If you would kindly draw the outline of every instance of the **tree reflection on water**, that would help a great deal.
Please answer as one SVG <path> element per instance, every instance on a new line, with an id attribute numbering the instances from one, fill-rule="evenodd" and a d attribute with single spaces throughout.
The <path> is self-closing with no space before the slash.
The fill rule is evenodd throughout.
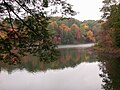
<path id="1" fill-rule="evenodd" d="M 99 55 L 99 58 L 100 62 L 99 67 L 102 72 L 100 75 L 100 76 L 102 79 L 103 84 L 102 85 L 102 89 L 107 90 L 120 90 L 120 56 L 112 55 Z"/>
<path id="2" fill-rule="evenodd" d="M 22 70 L 24 69 L 30 72 L 33 72 L 46 71 L 50 69 L 63 69 L 69 67 L 74 67 L 82 62 L 93 62 L 97 59 L 94 58 L 96 58 L 94 53 L 92 49 L 90 48 L 86 49 L 76 48 L 71 48 L 66 49 L 59 49 L 60 53 L 60 57 L 59 55 L 58 60 L 55 60 L 51 62 L 45 62 L 39 61 L 38 57 L 30 55 L 23 57 L 22 60 L 21 64 L 15 65 L 9 65 L 5 63 L 1 62 L 0 63 L 0 71 L 3 70 L 5 70 L 9 72 L 7 73 L 12 73 L 12 71 L 17 70 L 17 69 Z"/>

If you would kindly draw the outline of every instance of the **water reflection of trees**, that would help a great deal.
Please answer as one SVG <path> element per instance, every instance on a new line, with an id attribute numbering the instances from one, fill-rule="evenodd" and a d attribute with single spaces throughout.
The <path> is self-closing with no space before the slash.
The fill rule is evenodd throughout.
<path id="1" fill-rule="evenodd" d="M 25 69 L 30 72 L 47 71 L 45 70 L 52 69 L 63 69 L 67 67 L 74 67 L 82 62 L 91 62 L 95 61 L 95 54 L 94 54 L 92 49 L 81 49 L 75 48 L 77 49 L 62 49 L 58 50 L 60 51 L 60 57 L 59 55 L 58 60 L 53 61 L 48 63 L 49 62 L 43 62 L 39 61 L 37 57 L 29 55 L 22 58 L 22 60 L 21 64 L 15 65 L 9 65 L 2 62 L 0 62 L 0 72 L 1 70 L 2 69 L 7 70 L 9 74 L 10 73 L 14 70 L 20 69 L 21 70 Z"/>
<path id="2" fill-rule="evenodd" d="M 100 76 L 102 79 L 103 85 L 102 83 L 102 88 L 105 90 L 120 90 L 120 56 L 108 55 L 99 55 L 99 59 L 101 63 L 100 62 L 99 66 L 102 72 L 100 75 Z"/>

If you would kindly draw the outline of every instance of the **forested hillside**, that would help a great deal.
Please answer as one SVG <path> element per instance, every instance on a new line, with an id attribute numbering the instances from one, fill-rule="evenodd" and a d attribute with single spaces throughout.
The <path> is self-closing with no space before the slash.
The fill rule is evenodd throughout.
<path id="1" fill-rule="evenodd" d="M 96 42 L 97 40 L 97 36 L 99 32 L 101 29 L 101 23 L 97 22 L 99 21 L 91 20 L 86 20 L 82 22 L 82 21 L 77 20 L 73 18 L 68 18 L 54 17 L 50 17 L 48 27 L 47 25 L 47 29 L 48 29 L 50 34 L 52 34 L 52 37 L 54 38 L 52 38 L 55 44 L 78 44 L 89 43 Z M 17 21 L 13 19 L 14 24 L 15 22 L 14 27 L 17 28 L 20 23 L 20 22 Z M 5 21 L 10 19 L 6 18 L 5 20 L 1 22 L 1 24 L 8 25 L 9 22 Z M 0 33 L 0 37 L 6 38 L 6 33 L 5 33 L 1 31 Z M 9 31 L 9 30 L 13 30 L 9 28 L 8 30 L 9 32 L 13 32 L 11 31 Z M 26 18 L 23 20 L 26 21 Z M 24 29 L 26 29 L 25 27 Z M 29 20 L 28 21 L 29 23 Z"/>
<path id="2" fill-rule="evenodd" d="M 94 20 L 86 20 L 82 22 L 82 21 L 77 20 L 73 18 L 65 18 L 61 20 L 61 18 L 59 17 L 51 17 L 50 22 L 49 26 L 48 24 L 48 29 L 51 30 L 52 34 L 53 32 L 53 38 L 55 43 L 58 44 L 76 44 L 87 43 L 96 42 L 97 38 L 97 35 L 101 29 L 101 24 Z"/>

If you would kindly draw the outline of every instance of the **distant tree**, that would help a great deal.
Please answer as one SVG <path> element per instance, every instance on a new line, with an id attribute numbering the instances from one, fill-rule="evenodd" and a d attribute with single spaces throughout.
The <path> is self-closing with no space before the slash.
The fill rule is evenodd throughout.
<path id="1" fill-rule="evenodd" d="M 82 35 L 80 28 L 75 24 L 74 24 L 70 27 L 71 29 L 71 31 L 76 40 L 79 42 Z"/>
<path id="2" fill-rule="evenodd" d="M 92 31 L 93 30 L 89 30 L 88 32 L 87 30 L 87 37 L 90 41 L 95 42 L 96 42 L 94 35 Z"/>
<path id="3" fill-rule="evenodd" d="M 97 22 L 98 21 L 92 20 L 84 20 L 83 22 L 88 24 L 89 28 L 92 29 L 93 27 Z"/>
<path id="4" fill-rule="evenodd" d="M 88 24 L 86 23 L 82 23 L 80 26 L 81 31 L 84 36 L 86 36 L 86 32 L 89 28 Z"/>
<path id="5" fill-rule="evenodd" d="M 59 27 L 59 30 L 66 32 L 70 31 L 70 29 L 67 25 L 63 24 L 62 23 Z"/>
<path id="6" fill-rule="evenodd" d="M 74 37 L 71 32 L 69 27 L 64 24 L 61 24 L 59 27 L 60 32 L 61 42 L 63 44 L 73 44 L 74 42 Z"/>

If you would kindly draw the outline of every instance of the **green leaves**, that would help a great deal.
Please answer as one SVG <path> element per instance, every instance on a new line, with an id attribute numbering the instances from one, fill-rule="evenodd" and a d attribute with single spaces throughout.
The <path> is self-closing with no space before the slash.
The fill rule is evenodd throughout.
<path id="1" fill-rule="evenodd" d="M 0 3 L 0 19 L 2 24 L 0 27 L 0 34 L 1 34 L 2 31 L 2 35 L 0 35 L 0 45 L 1 49 L 0 53 L 0 57 L 1 59 L 2 57 L 5 62 L 6 60 L 11 62 L 14 57 L 11 56 L 14 54 L 15 54 L 19 56 L 22 56 L 26 54 L 27 53 L 34 54 L 39 56 L 41 60 L 46 60 L 44 61 L 50 60 L 48 61 L 53 60 L 53 56 L 54 58 L 56 53 L 55 46 L 52 40 L 52 36 L 47 27 L 49 23 L 49 18 L 48 16 L 53 14 L 60 13 L 64 16 L 65 15 L 75 15 L 75 11 L 73 9 L 72 11 L 72 6 L 65 1 L 67 0 L 2 0 Z M 14 50 L 17 50 L 17 52 L 14 52 Z M 4 57 L 2 56 L 1 55 L 4 54 Z M 57 8 L 57 7 L 61 7 L 62 8 Z M 4 30 L 4 34 L 3 36 L 3 32 Z M 8 56 L 9 58 L 6 57 Z M 49 8 L 50 6 L 50 10 Z M 54 9 L 55 7 L 55 11 Z M 56 13 L 53 13 L 54 12 Z"/>
<path id="2" fill-rule="evenodd" d="M 100 10 L 103 11 L 104 15 L 103 13 L 103 19 L 106 19 L 105 23 L 103 24 L 103 28 L 108 31 L 108 35 L 110 31 L 111 32 L 112 40 L 115 47 L 120 47 L 120 3 L 119 3 L 115 0 L 105 0 L 103 1 L 104 5 L 103 8 Z"/>
<path id="3" fill-rule="evenodd" d="M 42 3 L 43 7 L 46 7 L 47 9 L 48 5 L 48 0 L 43 0 L 43 5 Z"/>

